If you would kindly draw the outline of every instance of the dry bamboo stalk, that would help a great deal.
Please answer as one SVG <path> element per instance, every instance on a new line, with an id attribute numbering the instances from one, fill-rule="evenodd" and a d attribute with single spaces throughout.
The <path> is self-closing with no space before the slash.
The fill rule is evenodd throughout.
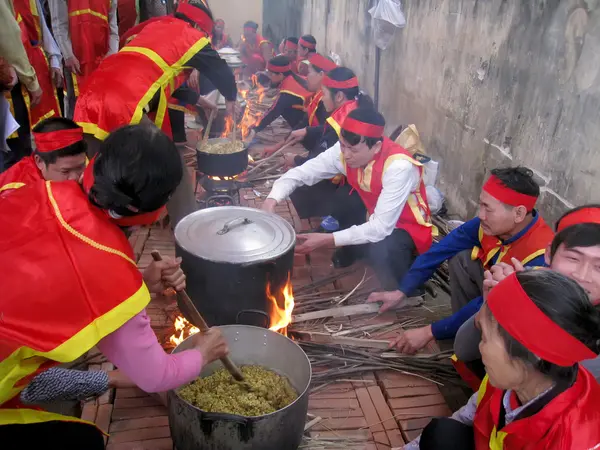
<path id="1" fill-rule="evenodd" d="M 310 342 L 337 345 L 343 345 L 359 347 L 379 349 L 389 349 L 389 341 L 383 340 L 364 339 L 340 336 L 334 336 L 328 333 L 300 331 L 294 331 L 293 334 L 302 341 L 306 340 Z"/>
<path id="2" fill-rule="evenodd" d="M 349 306 L 332 308 L 315 312 L 297 315 L 292 318 L 292 323 L 296 323 L 329 317 L 343 317 L 361 314 L 377 313 L 379 310 L 379 305 L 375 304 L 364 304 L 360 305 L 353 305 Z"/>
<path id="3" fill-rule="evenodd" d="M 318 416 L 305 424 L 304 430 L 305 432 L 323 420 L 320 416 Z"/>
<path id="4" fill-rule="evenodd" d="M 395 322 L 386 322 L 382 324 L 378 324 L 366 325 L 361 327 L 340 331 L 333 334 L 335 336 L 345 336 L 349 334 L 358 333 L 366 331 L 370 331 L 385 327 L 387 326 L 394 325 Z"/>

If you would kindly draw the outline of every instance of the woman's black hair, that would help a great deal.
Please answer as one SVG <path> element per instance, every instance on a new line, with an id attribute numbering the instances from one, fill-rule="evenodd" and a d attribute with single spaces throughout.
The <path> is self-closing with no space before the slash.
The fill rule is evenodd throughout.
<path id="1" fill-rule="evenodd" d="M 298 45 L 298 38 L 296 37 L 288 37 L 287 36 L 286 41 L 292 42 L 294 44 Z"/>
<path id="2" fill-rule="evenodd" d="M 288 57 L 284 55 L 279 55 L 270 59 L 269 63 L 276 66 L 283 66 L 287 65 L 291 63 Z M 300 77 L 296 76 L 291 70 L 280 73 L 286 77 L 291 75 L 295 76 L 293 77 L 304 86 L 306 85 L 306 81 Z"/>
<path id="3" fill-rule="evenodd" d="M 343 93 L 348 100 L 356 99 L 358 103 L 358 107 L 374 108 L 374 103 L 370 96 L 360 91 L 359 87 L 355 87 L 344 89 L 328 88 L 333 97 L 339 92 Z M 356 77 L 355 73 L 350 69 L 346 67 L 337 67 L 327 73 L 327 76 L 333 80 L 338 81 L 346 81 Z"/>
<path id="4" fill-rule="evenodd" d="M 385 126 L 385 120 L 383 116 L 373 108 L 357 108 L 349 113 L 347 117 L 366 123 L 379 126 Z M 348 144 L 355 146 L 364 140 L 368 148 L 372 148 L 377 142 L 382 142 L 383 137 L 380 138 L 364 137 L 355 133 L 348 131 L 342 128 L 341 135 Z"/>
<path id="5" fill-rule="evenodd" d="M 210 19 L 214 21 L 214 18 L 212 13 L 210 9 L 203 4 L 202 2 L 198 3 L 194 2 L 189 2 L 190 5 L 196 7 L 200 9 L 208 15 Z M 192 25 L 196 25 L 196 22 L 195 22 L 184 14 L 179 12 L 175 12 L 173 16 L 184 21 Z M 206 31 L 212 31 L 210 30 L 203 30 Z"/>
<path id="6" fill-rule="evenodd" d="M 180 182 L 183 174 L 183 168 L 180 156 L 172 140 L 154 125 L 142 124 L 125 126 L 111 133 L 102 144 L 93 165 L 94 183 L 89 192 L 90 201 L 102 209 L 111 210 L 122 216 L 131 216 L 137 213 L 152 212 L 164 206 Z M 129 210 L 128 205 L 137 208 L 137 212 Z"/>
<path id="7" fill-rule="evenodd" d="M 497 177 L 502 183 L 505 186 L 512 190 L 525 195 L 537 197 L 540 195 L 540 190 L 539 186 L 534 179 L 532 170 L 525 167 L 511 167 L 507 168 L 492 169 L 491 174 Z"/>
<path id="8" fill-rule="evenodd" d="M 523 289 L 535 305 L 552 321 L 572 336 L 580 341 L 595 353 L 600 353 L 600 311 L 593 306 L 584 289 L 576 282 L 556 272 L 548 270 L 533 270 L 516 273 L 517 278 Z M 510 356 L 520 360 L 556 382 L 563 382 L 572 378 L 577 366 L 562 367 L 544 360 L 540 358 L 527 349 L 498 324 L 499 331 L 505 342 L 507 351 Z"/>
<path id="9" fill-rule="evenodd" d="M 41 152 L 35 151 L 35 154 L 43 161 L 46 166 L 56 163 L 59 158 L 78 155 L 86 152 L 87 146 L 83 139 L 82 140 L 73 144 L 58 150 L 50 152 Z M 69 119 L 60 117 L 53 117 L 44 120 L 34 127 L 32 131 L 38 133 L 43 133 L 62 130 L 75 129 L 80 127 L 75 122 Z"/>
<path id="10" fill-rule="evenodd" d="M 324 69 L 314 64 L 311 64 L 311 65 L 315 71 L 319 73 L 323 72 L 327 72 Z M 332 62 L 334 62 L 330 57 L 326 56 L 323 56 Z"/>
<path id="11" fill-rule="evenodd" d="M 315 46 L 316 46 L 317 42 L 315 37 L 313 35 L 307 34 L 309 35 L 302 35 L 301 39 Z M 316 51 L 316 47 L 314 48 L 309 48 L 305 47 L 300 43 L 298 44 L 311 53 Z"/>

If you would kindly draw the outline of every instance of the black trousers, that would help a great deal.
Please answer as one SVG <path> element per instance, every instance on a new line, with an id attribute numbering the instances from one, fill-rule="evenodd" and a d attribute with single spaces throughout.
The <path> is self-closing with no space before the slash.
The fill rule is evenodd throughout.
<path id="1" fill-rule="evenodd" d="M 341 186 L 333 184 L 328 180 L 324 180 L 313 186 L 303 186 L 295 190 L 290 197 L 300 217 L 305 218 L 330 215 L 337 219 L 340 225 L 340 230 L 365 223 L 367 214 L 366 208 L 357 192 L 347 184 Z M 341 251 L 350 252 L 357 258 L 367 258 L 369 263 L 377 273 L 379 280 L 385 290 L 397 290 L 398 282 L 409 269 L 417 254 L 415 244 L 411 237 L 405 230 L 396 229 L 383 240 L 376 243 L 346 247 Z"/>
<path id="2" fill-rule="evenodd" d="M 93 426 L 81 423 L 60 421 L 45 422 L 29 424 L 18 424 L 4 425 L 0 426 L 0 441 L 6 449 L 18 448 L 23 450 L 46 449 L 75 450 L 104 450 L 104 444 L 103 436 L 99 430 Z"/>
<path id="3" fill-rule="evenodd" d="M 434 418 L 424 429 L 421 435 L 419 446 L 420 450 L 475 450 L 473 427 L 459 422 L 450 418 Z"/>
<path id="4" fill-rule="evenodd" d="M 451 295 L 451 301 L 452 311 L 456 312 L 472 300 L 482 295 L 484 269 L 480 259 L 474 260 L 471 259 L 471 250 L 465 250 L 453 257 L 449 262 L 449 268 Z"/>
<path id="5" fill-rule="evenodd" d="M 31 140 L 31 134 L 28 111 L 22 92 L 22 85 L 18 82 L 11 91 L 11 95 L 14 112 L 15 121 L 20 125 L 17 131 L 17 137 L 7 139 L 7 144 L 10 151 L 4 155 L 4 167 L 0 169 L 5 170 L 18 162 L 24 157 L 31 155 L 32 151 Z"/>

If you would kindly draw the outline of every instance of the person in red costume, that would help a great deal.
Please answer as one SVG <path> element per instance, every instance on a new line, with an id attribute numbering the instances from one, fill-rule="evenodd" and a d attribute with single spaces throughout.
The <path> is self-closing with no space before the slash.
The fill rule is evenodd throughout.
<path id="1" fill-rule="evenodd" d="M 287 37 L 285 43 L 283 55 L 287 57 L 290 62 L 292 72 L 298 74 L 298 37 Z"/>
<path id="2" fill-rule="evenodd" d="M 600 349 L 600 313 L 592 304 L 583 288 L 563 275 L 549 270 L 533 270 L 513 274 L 498 283 L 488 278 L 485 285 L 486 301 L 476 317 L 476 323 L 482 334 L 480 348 L 487 375 L 477 393 L 473 394 L 468 403 L 450 418 L 433 419 L 418 439 L 405 446 L 404 450 L 471 450 L 590 450 L 600 448 L 600 386 L 593 377 L 580 363 L 596 357 Z"/>
<path id="3" fill-rule="evenodd" d="M 215 50 L 219 50 L 223 48 L 228 47 L 232 48 L 233 44 L 230 36 L 225 33 L 225 23 L 223 19 L 216 19 L 214 23 L 212 41 L 212 45 Z"/>
<path id="4" fill-rule="evenodd" d="M 244 72 L 244 76 L 248 78 L 257 72 L 265 69 L 267 62 L 273 57 L 273 47 L 271 42 L 258 33 L 258 23 L 251 21 L 247 21 L 243 27 L 243 33 L 239 45 L 239 49 L 242 61 L 245 66 Z"/>
<path id="5" fill-rule="evenodd" d="M 83 139 L 83 129 L 69 119 L 56 117 L 44 120 L 33 129 L 33 136 L 35 144 L 35 149 L 32 156 L 25 157 L 6 171 L 0 173 L 0 196 L 5 195 L 28 184 L 42 180 L 57 181 L 78 180 L 86 167 L 86 145 Z"/>
<path id="6" fill-rule="evenodd" d="M 274 183 L 272 190 L 263 204 L 263 209 L 272 212 L 278 202 L 289 197 L 302 218 L 302 206 L 309 203 L 317 204 L 340 221 L 340 230 L 332 233 L 309 233 L 298 236 L 297 253 L 309 253 L 319 247 L 338 246 L 334 258 L 346 257 L 346 252 L 355 258 L 367 252 L 369 261 L 383 284 L 395 284 L 396 277 L 403 274 L 417 255 L 428 250 L 432 242 L 432 226 L 423 178 L 423 167 L 404 149 L 383 135 L 385 123 L 383 116 L 373 109 L 359 108 L 349 113 L 342 124 L 339 143 L 299 167 L 290 170 Z M 329 181 L 336 174 L 343 174 L 346 178 L 348 187 L 338 188 Z M 358 198 L 347 195 L 347 189 L 355 191 Z M 322 186 L 319 182 L 324 180 L 328 183 Z M 365 223 L 368 211 L 370 217 Z"/>
<path id="7" fill-rule="evenodd" d="M 185 277 L 179 268 L 179 261 L 165 258 L 153 271 L 141 273 L 134 260 L 133 251 L 124 231 L 129 227 L 150 224 L 160 215 L 167 200 L 181 180 L 183 169 L 177 150 L 169 138 L 153 125 L 130 125 L 115 131 L 103 142 L 99 153 L 86 168 L 82 185 L 75 181 L 37 181 L 0 198 L 0 251 L 3 257 L 0 261 L 4 292 L 0 299 L 3 318 L 0 322 L 0 441 L 19 443 L 19 448 L 30 449 L 50 448 L 99 450 L 105 448 L 103 434 L 93 423 L 23 405 L 18 395 L 38 375 L 59 364 L 74 361 L 95 346 L 132 382 L 146 392 L 162 392 L 180 387 L 196 378 L 204 365 L 227 354 L 227 345 L 217 329 L 192 337 L 194 348 L 175 354 L 165 353 L 152 330 L 145 309 L 152 293 L 158 294 L 168 287 L 185 289 Z"/>

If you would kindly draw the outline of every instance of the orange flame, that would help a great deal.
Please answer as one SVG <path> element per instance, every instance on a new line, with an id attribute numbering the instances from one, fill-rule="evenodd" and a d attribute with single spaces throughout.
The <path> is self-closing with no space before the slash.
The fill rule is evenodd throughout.
<path id="1" fill-rule="evenodd" d="M 189 321 L 182 316 L 178 316 L 174 323 L 174 327 L 176 331 L 170 338 L 171 343 L 176 346 L 182 342 L 188 337 L 201 331 L 196 327 L 190 324 Z"/>
<path id="2" fill-rule="evenodd" d="M 226 181 L 233 180 L 237 179 L 238 176 L 237 175 L 235 176 L 230 176 L 232 177 L 226 176 L 222 177 L 216 176 L 208 176 L 208 178 L 217 181 Z"/>
<path id="3" fill-rule="evenodd" d="M 281 292 L 284 299 L 284 308 L 280 307 L 277 299 L 271 292 L 271 288 L 270 283 L 267 284 L 266 291 L 267 298 L 271 301 L 271 310 L 270 314 L 271 324 L 270 330 L 278 332 L 287 336 L 287 327 L 292 323 L 292 313 L 295 305 L 291 280 L 291 273 L 288 273 L 287 281 Z"/>
<path id="4" fill-rule="evenodd" d="M 224 130 L 220 137 L 224 138 L 229 137 L 233 129 L 233 120 L 231 116 L 226 116 L 225 121 Z"/>

